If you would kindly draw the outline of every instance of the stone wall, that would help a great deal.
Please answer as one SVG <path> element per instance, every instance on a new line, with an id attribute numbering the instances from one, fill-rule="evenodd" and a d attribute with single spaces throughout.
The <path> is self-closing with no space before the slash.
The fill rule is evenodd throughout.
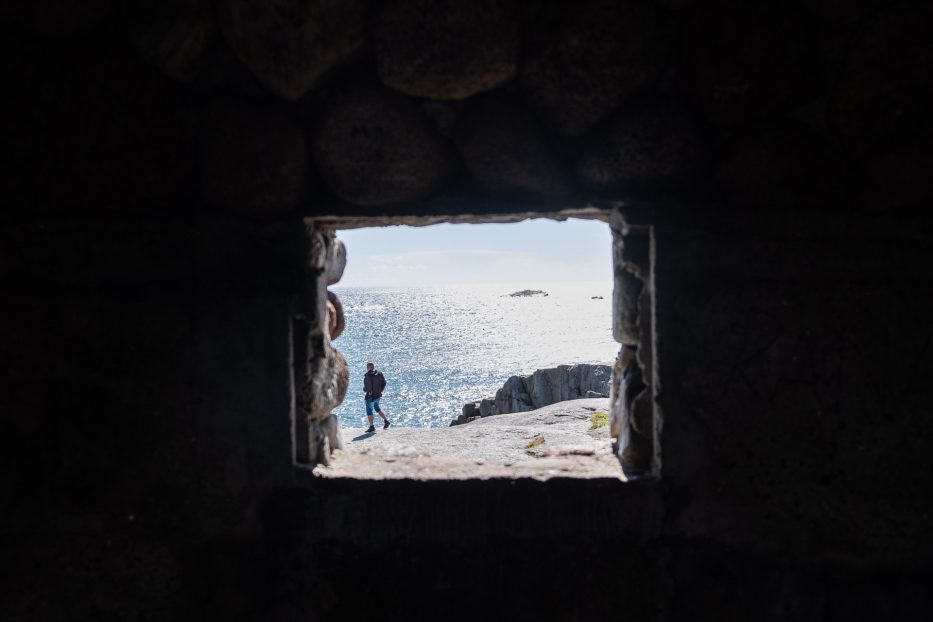
<path id="1" fill-rule="evenodd" d="M 0 398 L 4 619 L 337 619 L 376 613 L 406 619 L 527 614 L 560 619 L 930 619 L 931 538 L 930 275 L 931 4 L 919 1 L 588 0 L 576 3 L 238 0 L 124 3 L 9 0 L 2 12 L 5 162 L 0 221 Z M 613 428 L 624 460 L 649 478 L 634 482 L 321 483 L 295 462 L 323 460 L 335 442 L 327 406 L 339 400 L 339 360 L 329 342 L 339 331 L 338 303 L 327 298 L 334 228 L 380 223 L 485 222 L 582 215 L 609 221 L 615 236 L 615 337 L 624 345 L 613 381 Z"/>

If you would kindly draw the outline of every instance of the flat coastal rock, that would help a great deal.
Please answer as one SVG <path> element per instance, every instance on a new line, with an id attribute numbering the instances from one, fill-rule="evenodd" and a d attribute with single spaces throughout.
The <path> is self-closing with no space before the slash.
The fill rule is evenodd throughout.
<path id="1" fill-rule="evenodd" d="M 552 477 L 609 478 L 625 479 L 620 463 L 613 454 L 609 425 L 593 428 L 594 413 L 608 411 L 608 398 L 575 400 L 551 405 L 534 411 L 476 419 L 465 425 L 442 428 L 418 428 L 394 427 L 367 434 L 364 428 L 342 428 L 344 450 L 335 455 L 329 466 L 316 466 L 315 474 L 325 477 L 351 477 L 355 479 L 482 479 L 494 477 L 532 477 L 546 480 Z"/>
<path id="2" fill-rule="evenodd" d="M 493 0 L 473 0 L 466 2 L 451 0 L 399 0 L 386 3 L 374 17 L 372 27 L 378 73 L 383 83 L 396 90 L 410 95 L 435 99 L 463 99 L 480 92 L 494 88 L 514 78 L 517 72 L 519 49 L 519 28 L 517 3 L 513 1 Z"/>

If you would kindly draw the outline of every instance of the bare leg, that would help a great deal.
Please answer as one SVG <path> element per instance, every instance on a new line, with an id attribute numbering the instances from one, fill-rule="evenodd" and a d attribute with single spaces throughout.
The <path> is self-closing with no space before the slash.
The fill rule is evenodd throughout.
<path id="1" fill-rule="evenodd" d="M 382 410 L 379 410 L 378 413 L 382 418 L 384 421 L 388 421 L 388 420 L 385 414 Z M 372 417 L 370 417 L 370 424 L 372 424 Z"/>

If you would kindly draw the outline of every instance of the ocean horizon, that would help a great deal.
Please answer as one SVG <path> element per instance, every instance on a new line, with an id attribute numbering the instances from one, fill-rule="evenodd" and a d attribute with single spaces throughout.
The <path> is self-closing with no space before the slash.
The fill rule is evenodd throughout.
<path id="1" fill-rule="evenodd" d="M 332 287 L 343 303 L 347 329 L 333 344 L 346 357 L 350 370 L 350 384 L 344 403 L 334 411 L 343 427 L 359 427 L 365 424 L 363 381 L 366 361 L 371 361 L 386 375 L 387 385 L 381 405 L 395 426 L 444 427 L 458 416 L 464 403 L 492 395 L 512 376 L 562 364 L 589 363 L 612 364 L 620 346 L 612 339 L 611 320 L 612 282 L 592 282 L 521 284 L 486 284 L 396 287 Z M 510 297 L 514 291 L 543 289 L 548 295 Z"/>

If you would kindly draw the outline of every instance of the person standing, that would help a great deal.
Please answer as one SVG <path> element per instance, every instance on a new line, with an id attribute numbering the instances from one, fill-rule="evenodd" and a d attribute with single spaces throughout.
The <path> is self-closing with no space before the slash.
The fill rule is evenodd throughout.
<path id="1" fill-rule="evenodd" d="M 366 409 L 369 426 L 366 433 L 371 433 L 375 432 L 374 419 L 374 412 L 379 414 L 384 421 L 383 429 L 387 429 L 391 424 L 382 410 L 379 401 L 386 384 L 385 376 L 378 370 L 374 366 L 373 362 L 366 362 L 367 371 L 364 377 L 364 385 Z"/>

